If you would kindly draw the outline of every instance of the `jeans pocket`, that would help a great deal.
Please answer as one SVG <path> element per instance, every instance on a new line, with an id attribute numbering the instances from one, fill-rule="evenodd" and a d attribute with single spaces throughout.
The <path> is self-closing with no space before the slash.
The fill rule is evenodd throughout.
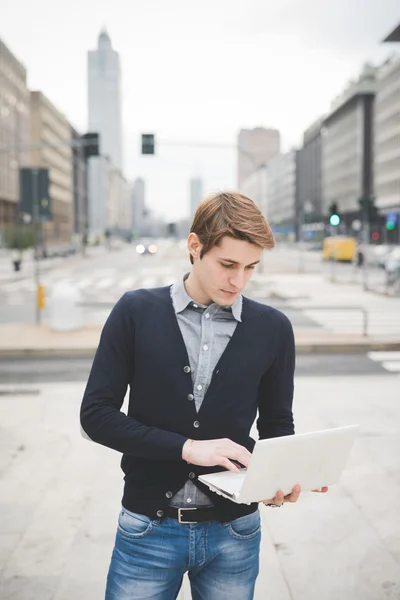
<path id="1" fill-rule="evenodd" d="M 236 539 L 245 540 L 253 539 L 259 535 L 261 530 L 261 525 L 259 509 L 254 512 L 249 514 L 242 517 L 236 519 L 228 523 L 226 527 L 230 535 Z"/>
<path id="2" fill-rule="evenodd" d="M 153 526 L 153 521 L 148 516 L 137 513 L 130 512 L 124 508 L 119 512 L 118 523 L 118 531 L 124 536 L 137 539 L 142 538 L 149 534 Z"/>

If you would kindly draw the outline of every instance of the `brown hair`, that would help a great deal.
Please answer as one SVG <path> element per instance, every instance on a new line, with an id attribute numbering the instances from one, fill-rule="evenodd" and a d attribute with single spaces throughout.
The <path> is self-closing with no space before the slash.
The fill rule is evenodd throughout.
<path id="1" fill-rule="evenodd" d="M 264 249 L 271 249 L 275 247 L 275 242 L 272 231 L 267 221 L 255 203 L 249 198 L 237 192 L 220 192 L 205 198 L 198 206 L 189 232 L 197 234 L 202 247 L 200 259 L 214 246 L 218 246 L 224 236 L 246 241 Z M 190 254 L 190 260 L 193 265 L 193 258 Z"/>

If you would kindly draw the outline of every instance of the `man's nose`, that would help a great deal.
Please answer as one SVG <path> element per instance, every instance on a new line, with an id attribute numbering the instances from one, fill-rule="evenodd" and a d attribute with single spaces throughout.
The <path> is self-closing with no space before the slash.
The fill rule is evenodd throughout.
<path id="1" fill-rule="evenodd" d="M 244 272 L 242 271 L 237 271 L 230 277 L 230 281 L 229 279 L 231 285 L 238 289 L 242 289 L 244 284 Z"/>

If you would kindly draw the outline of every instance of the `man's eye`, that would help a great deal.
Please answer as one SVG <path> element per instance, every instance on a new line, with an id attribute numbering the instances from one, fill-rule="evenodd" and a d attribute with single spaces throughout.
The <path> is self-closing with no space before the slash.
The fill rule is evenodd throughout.
<path id="1" fill-rule="evenodd" d="M 256 269 L 255 268 L 255 265 L 251 265 L 253 266 L 248 266 L 247 269 L 252 270 Z"/>
<path id="2" fill-rule="evenodd" d="M 233 265 L 231 264 L 225 264 L 221 263 L 221 264 L 224 268 L 231 269 L 233 268 Z"/>

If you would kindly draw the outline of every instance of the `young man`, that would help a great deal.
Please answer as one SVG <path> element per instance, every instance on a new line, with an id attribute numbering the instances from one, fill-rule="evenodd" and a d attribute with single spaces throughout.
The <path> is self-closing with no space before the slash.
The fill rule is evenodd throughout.
<path id="1" fill-rule="evenodd" d="M 202 201 L 196 213 L 188 240 L 192 271 L 171 287 L 132 291 L 125 294 L 114 307 L 104 327 L 81 407 L 81 426 L 90 439 L 123 453 L 121 467 L 126 476 L 115 544 L 107 580 L 106 600 L 171 600 L 177 598 L 184 572 L 189 574 L 193 600 L 251 600 L 259 567 L 260 523 L 258 504 L 236 504 L 212 492 L 198 481 L 199 474 L 226 469 L 237 471 L 237 463 L 247 466 L 255 442 L 249 435 L 258 410 L 257 428 L 261 439 L 294 433 L 292 408 L 295 349 L 291 324 L 283 314 L 273 308 L 250 300 L 241 295 L 263 251 L 275 247 L 271 229 L 255 204 L 248 198 L 237 193 L 220 193 Z M 281 505 L 284 501 L 295 502 L 301 491 L 297 485 L 286 499 L 280 491 L 267 504 Z M 130 389 L 128 416 L 120 411 L 128 385 Z"/>

